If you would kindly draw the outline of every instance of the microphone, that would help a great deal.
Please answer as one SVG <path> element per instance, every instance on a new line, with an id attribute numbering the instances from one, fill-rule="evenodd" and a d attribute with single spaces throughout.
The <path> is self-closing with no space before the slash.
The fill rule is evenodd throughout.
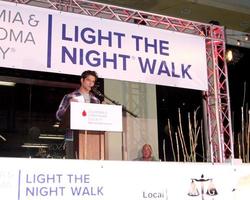
<path id="1" fill-rule="evenodd" d="M 104 95 L 95 87 L 94 86 L 91 90 L 94 94 L 100 97 L 104 97 Z"/>

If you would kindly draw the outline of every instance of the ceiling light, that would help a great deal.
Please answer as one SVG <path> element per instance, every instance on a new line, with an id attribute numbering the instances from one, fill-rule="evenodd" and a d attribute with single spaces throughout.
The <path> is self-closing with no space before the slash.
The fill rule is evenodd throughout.
<path id="1" fill-rule="evenodd" d="M 6 141 L 6 137 L 5 139 L 0 133 L 0 138 L 4 141 Z"/>
<path id="2" fill-rule="evenodd" d="M 64 135 L 60 135 L 46 134 L 40 134 L 39 139 L 44 139 L 59 140 L 64 140 Z"/>
<path id="3" fill-rule="evenodd" d="M 237 40 L 237 45 L 240 46 L 241 44 L 240 40 Z"/>
<path id="4" fill-rule="evenodd" d="M 55 128 L 59 128 L 60 126 L 60 122 L 55 122 L 57 123 L 53 124 L 54 129 Z"/>
<path id="5" fill-rule="evenodd" d="M 23 143 L 25 144 L 21 145 L 21 147 L 26 148 L 48 148 L 48 144 L 44 144 L 30 143 Z"/>
<path id="6" fill-rule="evenodd" d="M 249 36 L 250 35 L 246 34 L 244 39 L 246 40 L 244 41 L 248 41 L 249 40 Z"/>
<path id="7" fill-rule="evenodd" d="M 16 83 L 14 82 L 0 81 L 0 85 L 3 86 L 15 86 Z"/>
<path id="8" fill-rule="evenodd" d="M 228 50 L 226 53 L 226 60 L 228 61 L 232 61 L 233 57 L 233 53 L 232 50 Z"/>

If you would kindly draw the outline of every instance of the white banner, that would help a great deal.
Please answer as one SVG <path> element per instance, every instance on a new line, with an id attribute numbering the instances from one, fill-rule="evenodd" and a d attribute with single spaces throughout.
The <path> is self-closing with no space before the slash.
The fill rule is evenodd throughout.
<path id="1" fill-rule="evenodd" d="M 0 59 L 2 67 L 69 74 L 80 75 L 83 71 L 88 69 L 97 71 L 100 77 L 104 78 L 138 82 L 202 90 L 207 90 L 207 68 L 205 42 L 205 38 L 197 36 L 134 24 L 64 12 L 17 4 L 0 1 Z"/>
<path id="2" fill-rule="evenodd" d="M 70 105 L 70 128 L 76 130 L 84 130 L 103 131 L 107 131 L 122 132 L 122 106 L 114 105 L 99 104 L 87 103 L 71 102 Z"/>
<path id="3" fill-rule="evenodd" d="M 160 200 L 190 200 L 194 199 L 235 200 L 244 200 L 249 198 L 250 192 L 250 165 L 239 165 L 235 166 L 228 164 L 194 163 L 149 162 L 141 161 L 98 161 L 43 159 L 30 159 L 0 158 L 0 191 L 1 199 L 16 200 L 50 200 L 54 199 L 63 200 L 115 200 L 113 199 L 126 200 L 130 199 L 137 200 L 155 199 Z"/>

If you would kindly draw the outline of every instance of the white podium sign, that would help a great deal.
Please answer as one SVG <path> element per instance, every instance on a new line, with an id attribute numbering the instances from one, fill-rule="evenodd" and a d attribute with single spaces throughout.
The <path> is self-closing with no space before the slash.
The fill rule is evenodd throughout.
<path id="1" fill-rule="evenodd" d="M 76 102 L 71 102 L 70 107 L 70 128 L 74 130 L 84 130 L 103 131 L 107 131 L 122 132 L 122 106 L 115 105 L 97 104 L 88 103 Z"/>

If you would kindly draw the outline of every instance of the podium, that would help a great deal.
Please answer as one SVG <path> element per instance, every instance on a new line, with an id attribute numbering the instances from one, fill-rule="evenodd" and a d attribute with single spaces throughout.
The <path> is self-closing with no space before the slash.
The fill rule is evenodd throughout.
<path id="1" fill-rule="evenodd" d="M 75 143 L 74 141 L 75 151 L 76 156 L 78 159 L 91 160 L 105 160 L 105 132 L 103 131 L 90 131 L 84 130 L 86 131 L 79 130 L 78 134 L 75 135 Z"/>
<path id="2" fill-rule="evenodd" d="M 68 119 L 64 120 L 64 124 L 74 131 L 74 136 L 76 139 L 74 142 L 76 158 L 80 159 L 97 160 L 105 160 L 105 131 L 122 132 L 122 106 L 116 105 L 97 104 L 77 102 L 70 102 L 70 108 L 69 115 Z"/>

